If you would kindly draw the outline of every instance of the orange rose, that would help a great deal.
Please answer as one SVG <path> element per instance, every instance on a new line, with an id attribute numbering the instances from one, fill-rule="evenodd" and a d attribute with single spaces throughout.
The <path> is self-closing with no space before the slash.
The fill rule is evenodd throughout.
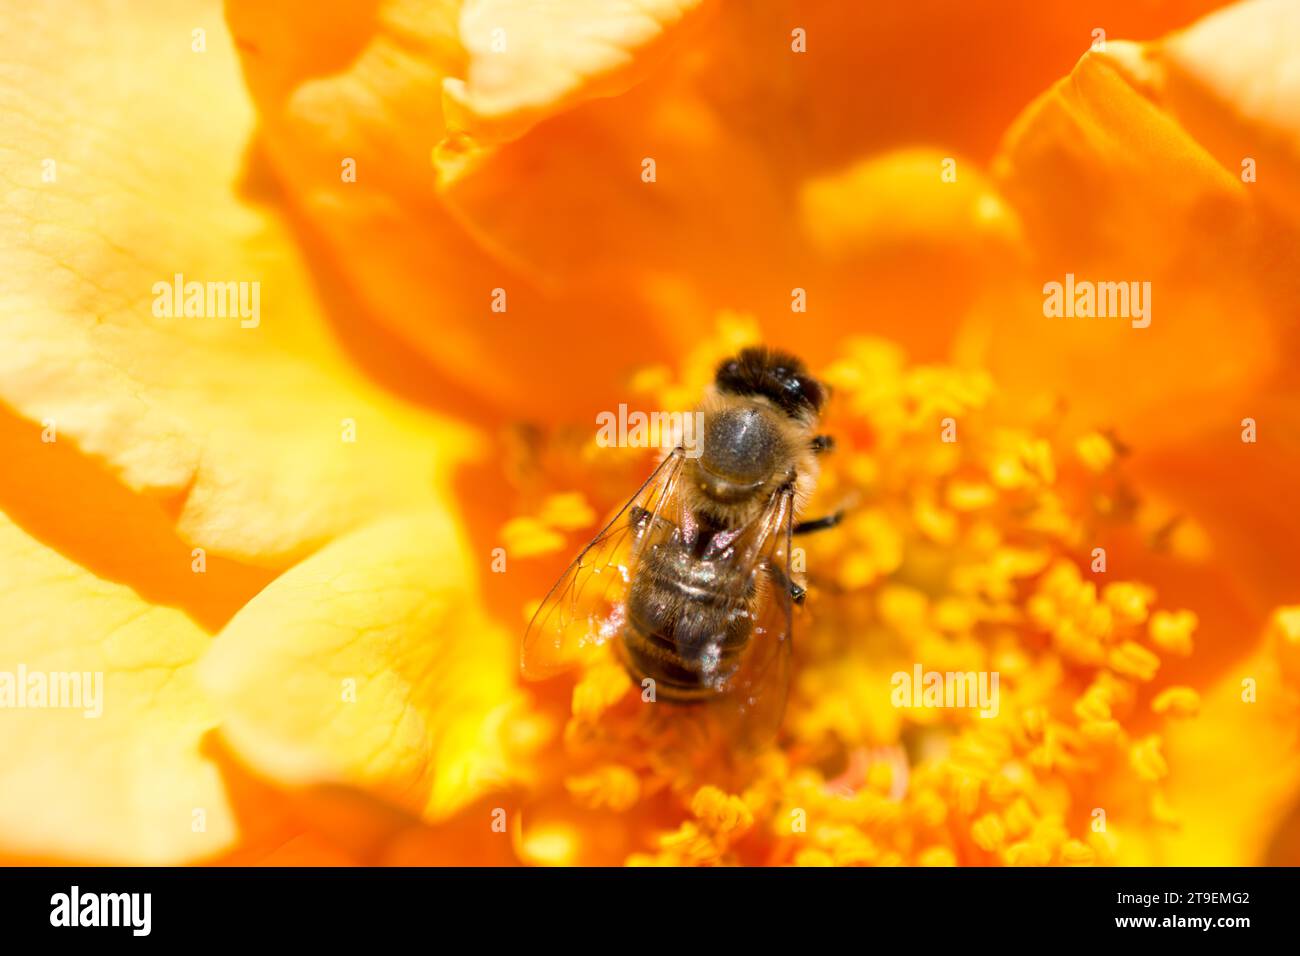
<path id="1" fill-rule="evenodd" d="M 1300 791 L 1299 521 L 1286 496 L 1300 476 L 1295 374 L 1300 152 L 1295 83 L 1300 17 L 1286 0 L 1102 2 L 1086 12 L 1019 0 L 968 10 L 929 0 L 886 11 L 696 0 L 274 4 L 99 4 L 73 20 L 31 9 L 6 34 L 0 390 L 0 857 L 9 862 L 964 864 L 1300 863 L 1294 816 Z M 573 553 L 644 474 L 645 456 L 596 449 L 590 416 L 624 401 L 677 409 L 695 400 L 717 358 L 756 338 L 797 350 L 836 388 L 828 425 L 841 441 L 821 481 L 818 507 L 850 503 L 844 525 L 807 545 L 810 597 L 798 624 L 795 679 L 781 738 L 764 753 L 715 765 L 689 757 L 675 720 L 649 720 L 619 667 L 603 659 L 571 678 L 525 686 L 516 671 L 526 616 Z M 894 677 L 913 666 L 1000 675 L 996 713 L 909 707 L 891 698 Z M 1056 317 L 1045 302 L 1051 282 L 1134 283 L 1128 318 Z"/>

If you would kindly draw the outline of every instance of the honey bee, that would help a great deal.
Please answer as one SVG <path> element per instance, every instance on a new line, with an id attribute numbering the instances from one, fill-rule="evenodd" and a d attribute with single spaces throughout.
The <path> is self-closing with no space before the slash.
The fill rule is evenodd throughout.
<path id="1" fill-rule="evenodd" d="M 776 733 L 783 714 L 789 678 L 793 605 L 803 601 L 804 590 L 789 567 L 793 536 L 835 525 L 840 515 L 800 523 L 797 519 L 816 487 L 819 455 L 833 447 L 829 437 L 816 432 L 827 390 L 795 356 L 755 346 L 721 363 L 700 405 L 703 424 L 700 447 L 690 456 L 682 445 L 670 452 L 617 514 L 581 552 L 550 591 L 532 619 L 521 645 L 521 670 L 528 679 L 545 679 L 570 668 L 596 647 L 614 639 L 618 656 L 633 682 L 654 689 L 654 700 L 713 708 L 750 740 L 760 741 Z"/>

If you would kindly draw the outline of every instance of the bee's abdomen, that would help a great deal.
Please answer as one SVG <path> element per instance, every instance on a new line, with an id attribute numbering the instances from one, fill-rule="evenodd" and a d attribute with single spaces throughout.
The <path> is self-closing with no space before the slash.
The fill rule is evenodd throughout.
<path id="1" fill-rule="evenodd" d="M 744 573 L 726 563 L 696 559 L 685 549 L 664 543 L 644 556 L 630 587 L 627 603 L 628 619 L 622 637 L 625 664 L 638 681 L 648 677 L 655 681 L 657 694 L 671 700 L 698 700 L 717 694 L 735 670 L 752 629 L 750 611 L 753 586 Z"/>

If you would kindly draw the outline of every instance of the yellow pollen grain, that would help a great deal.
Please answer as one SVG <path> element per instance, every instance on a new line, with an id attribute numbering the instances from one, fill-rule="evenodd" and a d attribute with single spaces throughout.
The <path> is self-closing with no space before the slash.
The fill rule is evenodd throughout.
<path id="1" fill-rule="evenodd" d="M 856 487 L 863 488 L 871 488 L 880 478 L 880 465 L 876 457 L 863 453 L 858 453 L 850 456 L 848 460 L 847 472 L 850 483 Z"/>
<path id="2" fill-rule="evenodd" d="M 1010 801 L 1018 790 L 1016 782 L 999 773 L 989 778 L 987 784 L 987 794 L 990 800 L 997 804 L 1004 804 Z M 996 763 L 992 759 L 989 763 Z"/>
<path id="3" fill-rule="evenodd" d="M 943 545 L 951 544 L 957 532 L 957 521 L 955 515 L 939 507 L 932 501 L 925 499 L 917 502 L 913 509 L 913 519 L 921 533 L 938 544 Z"/>
<path id="4" fill-rule="evenodd" d="M 543 524 L 564 531 L 573 531 L 588 527 L 595 523 L 597 515 L 580 492 L 569 492 L 550 496 L 543 503 L 538 519 Z"/>
<path id="5" fill-rule="evenodd" d="M 888 625 L 902 633 L 911 633 L 925 625 L 928 612 L 929 600 L 923 591 L 903 585 L 890 584 L 881 588 L 877 601 L 877 607 L 881 617 Z"/>
<path id="6" fill-rule="evenodd" d="M 630 686 L 626 673 L 615 661 L 597 663 L 588 670 L 574 687 L 572 695 L 571 712 L 574 717 L 583 720 L 594 721 L 626 694 Z"/>
<path id="7" fill-rule="evenodd" d="M 1061 859 L 1064 864 L 1070 866 L 1089 866 L 1095 864 L 1097 859 L 1097 852 L 1085 843 L 1076 839 L 1071 839 L 1063 847 L 1061 851 Z"/>
<path id="8" fill-rule="evenodd" d="M 931 867 L 954 867 L 957 863 L 955 855 L 949 847 L 941 846 L 934 846 L 924 850 L 917 856 L 917 865 Z"/>
<path id="9" fill-rule="evenodd" d="M 1051 850 L 1032 841 L 1021 841 L 1008 847 L 1004 857 L 1007 864 L 1013 866 L 1042 867 L 1050 863 L 1052 855 Z"/>
<path id="10" fill-rule="evenodd" d="M 504 722 L 502 730 L 502 738 L 507 751 L 515 758 L 521 761 L 532 757 L 555 738 L 557 729 L 554 717 L 526 709 L 521 706 L 512 710 L 509 719 Z"/>
<path id="11" fill-rule="evenodd" d="M 1075 453 L 1088 470 L 1097 473 L 1105 471 L 1115 460 L 1115 448 L 1107 437 L 1097 432 L 1092 432 L 1081 437 L 1075 444 Z"/>
<path id="12" fill-rule="evenodd" d="M 1128 582 L 1117 582 L 1106 586 L 1102 593 L 1102 598 L 1105 602 L 1123 622 L 1136 625 L 1145 623 L 1149 612 L 1149 606 L 1155 597 L 1154 591 L 1148 587 Z"/>
<path id="13" fill-rule="evenodd" d="M 837 832 L 833 838 L 832 847 L 832 855 L 836 866 L 862 866 L 877 865 L 882 862 L 880 853 L 872 840 L 860 832 L 846 827 L 842 832 Z"/>
<path id="14" fill-rule="evenodd" d="M 519 844 L 519 851 L 522 858 L 533 865 L 544 866 L 562 866 L 572 863 L 576 855 L 577 840 L 571 827 L 560 824 L 549 824 L 534 828 L 525 834 Z"/>
<path id="15" fill-rule="evenodd" d="M 1008 834 L 1014 837 L 1019 837 L 1030 831 L 1035 821 L 1034 813 L 1027 800 L 1023 797 L 1019 797 L 1009 806 L 1004 815 L 1005 824 Z"/>
<path id="16" fill-rule="evenodd" d="M 990 463 L 988 472 L 991 480 L 996 487 L 1003 490 L 1015 490 L 1026 485 L 1028 477 L 1021 462 L 1011 455 L 1000 455 Z"/>
<path id="17" fill-rule="evenodd" d="M 877 761 L 872 763 L 867 773 L 866 780 L 867 786 L 878 793 L 886 794 L 890 792 L 894 779 L 894 769 L 890 763 L 883 761 Z"/>
<path id="18" fill-rule="evenodd" d="M 1105 720 L 1103 721 L 1085 721 L 1081 723 L 1079 729 L 1084 738 L 1095 744 L 1109 742 L 1118 738 L 1122 732 L 1122 728 L 1117 720 Z"/>
<path id="19" fill-rule="evenodd" d="M 1028 470 L 1042 482 L 1049 485 L 1055 482 L 1056 474 L 1055 461 L 1050 443 L 1044 439 L 1026 440 L 1022 445 L 1020 451 L 1021 458 Z"/>
<path id="20" fill-rule="evenodd" d="M 1148 630 L 1152 643 L 1165 652 L 1179 656 L 1191 655 L 1193 645 L 1192 636 L 1198 624 L 1197 616 L 1189 610 L 1181 610 L 1173 612 L 1160 610 L 1154 613 L 1149 621 Z"/>
<path id="21" fill-rule="evenodd" d="M 955 511 L 964 513 L 976 511 L 990 506 L 997 501 L 996 491 L 988 483 L 959 480 L 954 480 L 948 486 L 945 498 L 947 505 Z"/>
<path id="22" fill-rule="evenodd" d="M 795 865 L 801 867 L 835 867 L 835 862 L 831 855 L 823 850 L 812 848 L 806 848 L 798 852 L 795 857 Z"/>
<path id="23" fill-rule="evenodd" d="M 977 846 L 988 852 L 994 852 L 1003 844 L 1006 834 L 1002 820 L 995 814 L 988 813 L 973 822 L 970 829 L 971 838 Z"/>
<path id="24" fill-rule="evenodd" d="M 971 814 L 978 804 L 982 789 L 980 780 L 974 777 L 967 776 L 962 778 L 958 785 L 957 792 L 957 803 L 959 811 L 965 815 Z"/>
<path id="25" fill-rule="evenodd" d="M 630 390 L 639 394 L 652 394 L 660 391 L 670 386 L 672 382 L 672 371 L 666 365 L 653 365 L 639 369 L 632 378 L 629 384 Z"/>
<path id="26" fill-rule="evenodd" d="M 565 536 L 546 526 L 538 519 L 530 517 L 518 517 L 508 521 L 501 531 L 501 538 L 508 554 L 513 557 L 522 558 L 532 557 L 560 551 L 567 545 Z"/>
<path id="27" fill-rule="evenodd" d="M 695 795 L 691 803 L 691 811 L 710 830 L 723 834 L 731 834 L 747 830 L 752 826 L 754 821 L 752 812 L 740 797 L 728 794 L 717 787 L 709 785 L 701 788 Z"/>
<path id="28" fill-rule="evenodd" d="M 962 634 L 969 632 L 976 623 L 976 608 L 971 602 L 958 598 L 944 598 L 935 604 L 933 616 L 933 624 L 941 630 L 949 633 Z"/>
<path id="29" fill-rule="evenodd" d="M 1177 827 L 1182 825 L 1182 817 L 1174 808 L 1164 793 L 1157 790 L 1151 797 L 1149 805 L 1152 816 L 1157 822 L 1167 826 Z"/>
<path id="30" fill-rule="evenodd" d="M 716 863 L 721 853 L 721 848 L 706 834 L 702 833 L 697 824 L 687 821 L 678 830 L 661 837 L 659 841 L 661 847 L 671 856 L 676 857 L 675 865 L 687 864 L 698 865 Z"/>
<path id="31" fill-rule="evenodd" d="M 1300 605 L 1278 607 L 1274 612 L 1270 622 L 1273 634 L 1279 639 L 1289 644 L 1300 646 Z"/>
<path id="32" fill-rule="evenodd" d="M 1153 679 L 1159 667 L 1159 658 L 1150 650 L 1132 641 L 1128 641 L 1111 650 L 1107 656 L 1107 664 L 1119 674 L 1144 681 Z"/>
<path id="33" fill-rule="evenodd" d="M 874 581 L 878 575 L 878 570 L 875 564 L 867 554 L 854 553 L 846 557 L 839 567 L 837 578 L 839 584 L 848 591 L 862 589 Z"/>
<path id="34" fill-rule="evenodd" d="M 913 801 L 913 810 L 919 822 L 924 826 L 934 828 L 941 826 L 947 820 L 948 807 L 944 799 L 932 790 L 927 789 L 920 792 Z"/>
<path id="35" fill-rule="evenodd" d="M 1033 739 L 1040 739 L 1044 734 L 1048 720 L 1048 711 L 1042 707 L 1028 707 L 1022 713 L 1021 718 L 1026 734 Z"/>
<path id="36" fill-rule="evenodd" d="M 1176 717 L 1190 717 L 1198 713 L 1200 704 L 1199 694 L 1192 688 L 1184 686 L 1174 686 L 1166 689 L 1158 694 L 1152 702 L 1151 708 L 1154 713 Z"/>
<path id="37" fill-rule="evenodd" d="M 872 575 L 892 573 L 902 562 L 903 537 L 888 516 L 880 511 L 867 511 L 848 522 L 848 533 L 852 540 L 863 546 L 852 551 L 850 557 L 859 556 L 866 558 L 872 570 Z"/>
<path id="38" fill-rule="evenodd" d="M 1159 735 L 1150 735 L 1133 744 L 1129 754 L 1130 764 L 1142 779 L 1152 781 L 1163 779 L 1168 773 L 1168 766 L 1162 752 L 1162 742 Z"/>
<path id="39" fill-rule="evenodd" d="M 636 804 L 640 797 L 640 781 L 637 775 L 627 767 L 612 764 L 597 768 L 587 774 L 568 777 L 565 782 L 566 788 L 578 804 L 590 809 L 608 808 L 615 811 L 624 811 Z"/>
<path id="40" fill-rule="evenodd" d="M 1106 694 L 1094 685 L 1076 701 L 1073 709 L 1075 714 L 1082 721 L 1100 722 L 1109 720 L 1112 716 L 1110 702 Z"/>

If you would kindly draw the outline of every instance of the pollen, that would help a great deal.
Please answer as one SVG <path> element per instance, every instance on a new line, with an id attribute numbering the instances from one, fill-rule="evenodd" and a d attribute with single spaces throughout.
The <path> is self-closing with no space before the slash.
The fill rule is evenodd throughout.
<path id="1" fill-rule="evenodd" d="M 1006 833 L 1002 820 L 996 814 L 987 814 L 972 823 L 970 832 L 972 840 L 982 849 L 989 852 L 995 851 L 1002 846 Z"/>
<path id="2" fill-rule="evenodd" d="M 1162 715 L 1166 714 L 1178 717 L 1192 717 L 1199 711 L 1200 703 L 1200 696 L 1194 689 L 1182 686 L 1168 688 L 1158 694 L 1152 701 L 1151 708 L 1154 713 Z"/>
<path id="3" fill-rule="evenodd" d="M 586 671 L 574 688 L 572 698 L 572 713 L 576 721 L 594 723 L 611 707 L 627 695 L 630 686 L 626 672 L 617 662 L 611 659 L 606 659 Z"/>
<path id="4" fill-rule="evenodd" d="M 640 797 L 641 787 L 640 778 L 629 768 L 619 765 L 606 765 L 583 775 L 568 777 L 565 782 L 566 788 L 580 806 L 591 809 L 607 808 L 616 811 L 624 811 L 636 804 Z"/>
<path id="5" fill-rule="evenodd" d="M 711 832 L 731 836 L 744 832 L 754 825 L 753 815 L 742 799 L 734 795 L 727 794 L 716 787 L 708 786 L 699 790 L 691 802 L 691 810 L 705 828 Z"/>
<path id="6" fill-rule="evenodd" d="M 1162 752 L 1162 744 L 1159 735 L 1150 735 L 1137 742 L 1131 747 L 1129 755 L 1130 764 L 1142 779 L 1152 781 L 1163 779 L 1168 773 L 1168 766 Z"/>
<path id="7" fill-rule="evenodd" d="M 563 531 L 573 531 L 588 527 L 595 523 L 597 515 L 580 492 L 570 492 L 550 496 L 543 503 L 538 519 L 543 525 Z"/>
<path id="8" fill-rule="evenodd" d="M 1149 613 L 1149 606 L 1156 596 L 1154 590 L 1145 586 L 1128 582 L 1120 582 L 1105 586 L 1103 593 L 1103 599 L 1123 623 L 1137 625 L 1145 622 Z"/>
<path id="9" fill-rule="evenodd" d="M 1157 648 L 1177 656 L 1189 656 L 1192 651 L 1192 636 L 1197 627 L 1198 619 L 1193 612 L 1186 610 L 1172 612 L 1160 610 L 1152 615 L 1149 625 L 1150 638 Z"/>
<path id="10" fill-rule="evenodd" d="M 1110 667 L 1119 674 L 1132 677 L 1145 682 L 1153 679 L 1159 667 L 1160 659 L 1155 653 L 1135 642 L 1130 641 L 1124 643 L 1110 652 L 1107 661 Z"/>
<path id="11" fill-rule="evenodd" d="M 933 846 L 922 851 L 917 858 L 917 865 L 931 867 L 952 867 L 956 865 L 956 858 L 952 850 L 945 846 Z"/>
<path id="12" fill-rule="evenodd" d="M 1108 437 L 1098 432 L 1091 432 L 1081 437 L 1075 444 L 1075 450 L 1076 454 L 1085 467 L 1093 473 L 1102 473 L 1111 466 L 1115 460 L 1116 454 L 1114 446 Z"/>
<path id="13" fill-rule="evenodd" d="M 1097 853 L 1091 846 L 1077 839 L 1071 839 L 1061 849 L 1061 862 L 1068 866 L 1091 866 L 1097 861 Z"/>
<path id="14" fill-rule="evenodd" d="M 509 521 L 501 530 L 501 538 L 508 554 L 520 558 L 534 557 L 562 551 L 568 542 L 565 536 L 549 527 L 535 517 L 519 517 Z"/>
<path id="15" fill-rule="evenodd" d="M 525 828 L 525 835 L 518 841 L 517 852 L 524 861 L 537 866 L 565 866 L 574 864 L 580 839 L 571 826 L 557 823 L 550 823 L 530 829 Z"/>

